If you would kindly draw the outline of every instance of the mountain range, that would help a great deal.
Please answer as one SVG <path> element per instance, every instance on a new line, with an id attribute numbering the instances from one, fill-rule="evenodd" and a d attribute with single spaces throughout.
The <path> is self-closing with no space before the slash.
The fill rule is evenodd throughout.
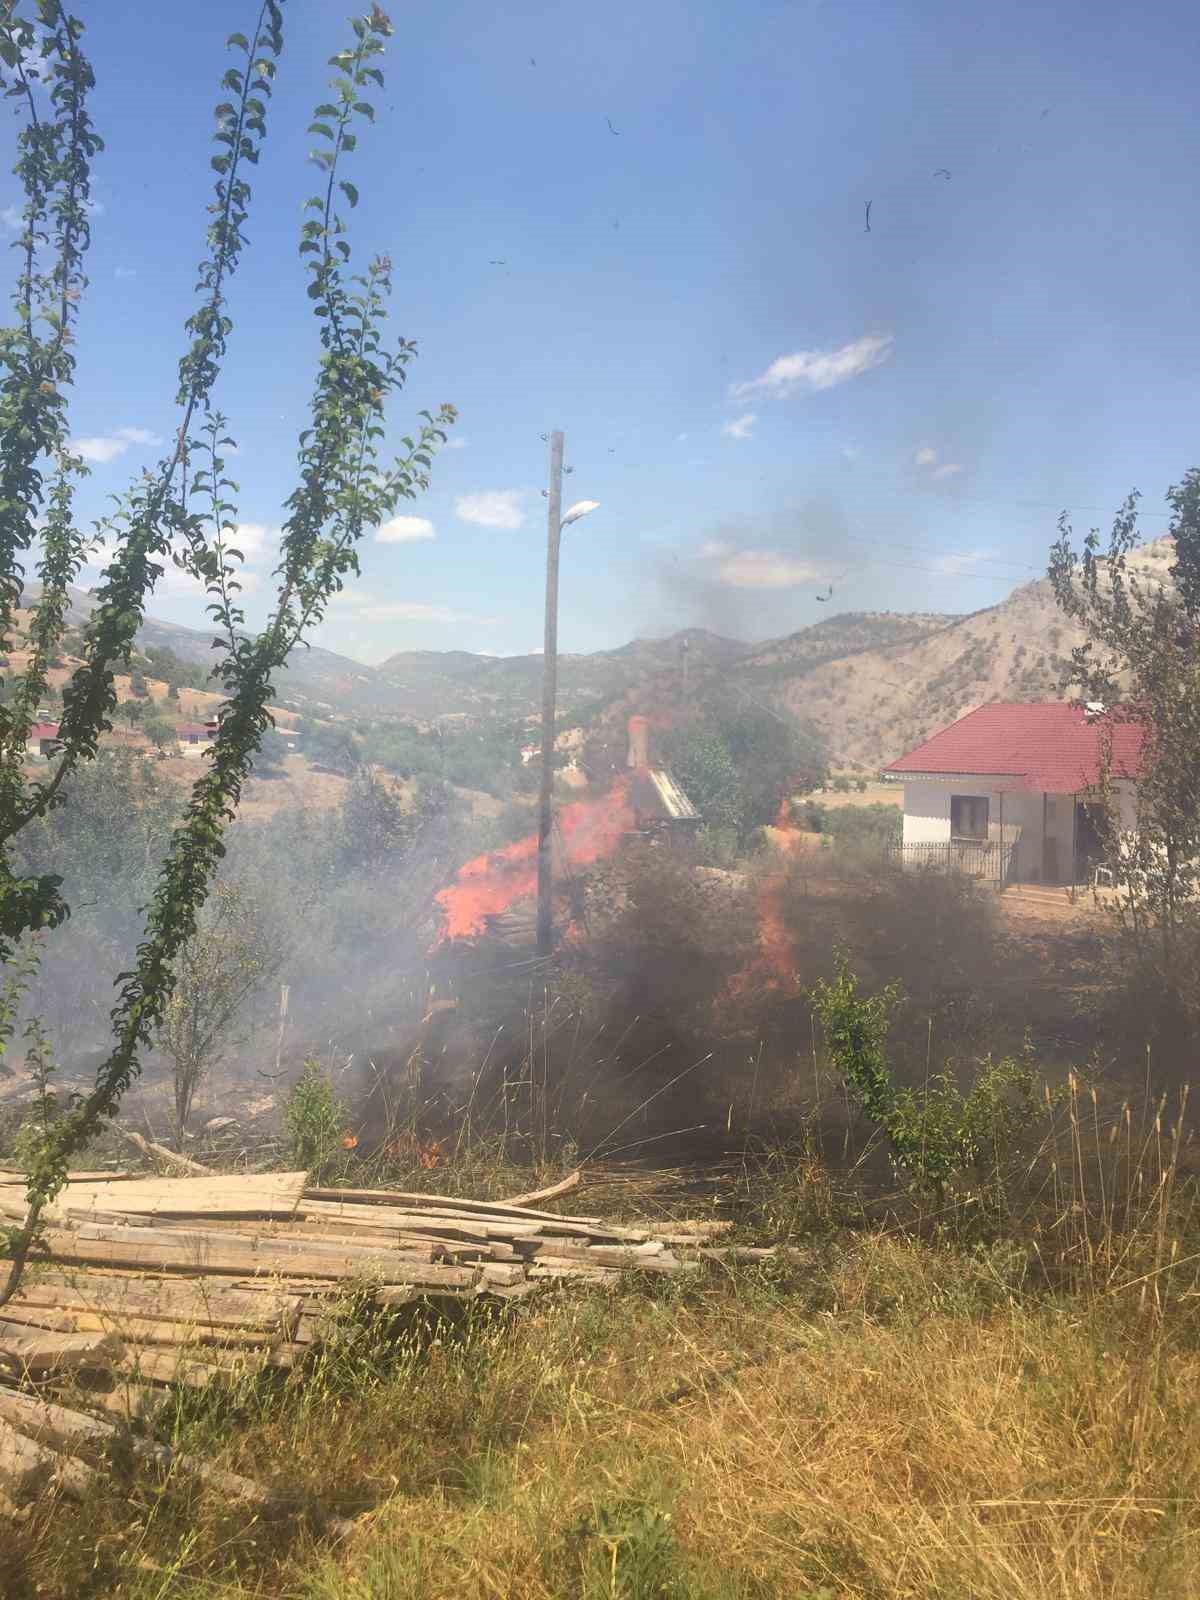
<path id="1" fill-rule="evenodd" d="M 808 723 L 822 734 L 833 763 L 868 769 L 880 766 L 981 703 L 999 700 L 1043 700 L 1060 696 L 1066 665 L 1082 634 L 1058 608 L 1047 579 L 1023 584 L 998 605 L 967 614 L 865 612 L 837 614 L 781 638 L 750 644 L 694 627 L 661 639 L 636 639 L 614 650 L 559 656 L 559 702 L 564 721 L 610 722 L 637 710 L 665 715 L 717 684 L 780 716 Z M 317 646 L 295 652 L 278 683 L 278 703 L 296 711 L 322 716 L 394 717 L 423 721 L 452 717 L 533 718 L 541 703 L 542 655 L 498 657 L 462 651 L 402 651 L 373 668 Z M 138 643 L 168 647 L 187 661 L 211 661 L 209 633 L 148 618 Z M 1144 573 L 1163 581 L 1174 552 L 1170 538 L 1141 546 L 1135 561 Z M 72 622 L 86 621 L 91 601 L 80 591 L 72 591 Z"/>

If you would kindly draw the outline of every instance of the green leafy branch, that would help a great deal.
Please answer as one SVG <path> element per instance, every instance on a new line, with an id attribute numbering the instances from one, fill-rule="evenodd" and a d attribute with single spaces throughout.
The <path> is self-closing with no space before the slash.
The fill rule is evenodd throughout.
<path id="1" fill-rule="evenodd" d="M 196 931 L 197 918 L 225 850 L 223 839 L 263 733 L 271 725 L 272 677 L 358 564 L 356 546 L 366 529 L 385 521 L 399 502 L 427 486 L 434 452 L 456 416 L 453 407 L 422 413 L 417 437 L 404 439 L 405 453 L 386 467 L 380 460 L 386 398 L 402 386 L 416 346 L 403 338 L 389 349 L 383 339 L 391 263 L 378 257 L 361 276 L 346 277 L 351 251 L 332 199 L 340 191 L 354 204 L 358 194 L 338 173 L 341 160 L 355 149 L 354 119 L 374 116 L 363 93 L 383 80 L 375 62 L 391 29 L 379 8 L 354 23 L 356 46 L 333 57 L 339 117 L 330 132 L 326 192 L 308 203 L 322 220 L 303 224 L 302 253 L 315 255 L 309 288 L 323 344 L 308 426 L 299 437 L 299 484 L 289 498 L 281 546 L 278 600 L 264 630 L 255 638 L 246 636 L 238 600 L 237 553 L 224 543 L 235 517 L 222 457 L 224 419 L 208 410 L 207 398 L 230 329 L 221 304 L 221 275 L 240 249 L 244 202 L 235 198 L 210 231 L 214 262 L 205 310 L 191 325 L 196 339 L 181 368 L 181 397 L 186 409 L 178 447 L 159 475 L 136 485 L 107 528 L 118 542 L 90 631 L 91 657 L 76 676 L 64 717 L 72 741 L 55 777 L 33 797 L 29 817 L 55 802 L 69 764 L 90 754 L 113 701 L 111 661 L 128 655 L 146 596 L 162 569 L 154 560 L 168 554 L 205 584 L 222 658 L 215 670 L 227 694 L 207 769 L 197 781 L 159 875 L 134 969 L 119 976 L 118 1001 L 112 1013 L 114 1044 L 89 1095 L 60 1116 L 29 1174 L 29 1210 L 0 1305 L 14 1292 L 45 1206 L 62 1185 L 69 1160 L 116 1110 L 166 1015 L 179 956 Z M 236 169 L 262 131 L 260 97 L 246 92 L 255 67 L 238 76 L 246 115 L 227 104 L 220 107 L 222 152 L 214 160 L 223 197 L 234 193 Z M 190 489 L 208 500 L 205 514 L 191 511 L 186 483 L 171 491 L 175 468 L 206 444 L 207 456 Z M 200 401 L 205 403 L 205 440 L 190 439 L 187 428 Z M 230 41 L 256 62 L 255 46 L 236 34 Z M 268 0 L 263 17 L 279 15 Z"/>
<path id="2" fill-rule="evenodd" d="M 6 840 L 37 815 L 59 802 L 64 782 L 80 761 L 94 757 L 101 733 L 109 731 L 116 703 L 115 670 L 126 664 L 150 595 L 188 512 L 176 481 L 185 465 L 189 432 L 195 412 L 203 409 L 220 372 L 233 324 L 226 311 L 227 283 L 236 270 L 246 242 L 244 232 L 251 192 L 241 173 L 245 164 L 256 164 L 266 131 L 265 113 L 283 43 L 281 0 L 263 0 L 253 36 L 231 35 L 231 45 L 246 55 L 246 66 L 230 68 L 221 83 L 238 98 L 217 105 L 216 155 L 211 160 L 217 175 L 207 253 L 200 263 L 197 283 L 203 300 L 185 325 L 191 344 L 180 362 L 177 401 L 183 412 L 174 449 L 132 488 L 115 514 L 100 525 L 100 533 L 117 547 L 95 591 L 97 602 L 88 625 L 86 657 L 66 687 L 59 736 L 61 753 L 52 777 L 31 787 L 23 804 L 0 823 L 0 840 Z"/>

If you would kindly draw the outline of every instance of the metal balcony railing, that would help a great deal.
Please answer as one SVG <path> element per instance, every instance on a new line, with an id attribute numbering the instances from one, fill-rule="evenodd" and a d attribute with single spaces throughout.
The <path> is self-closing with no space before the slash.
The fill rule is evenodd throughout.
<path id="1" fill-rule="evenodd" d="M 887 845 L 884 860 L 900 869 L 949 872 L 956 871 L 1002 886 L 1010 880 L 1014 848 L 1012 844 L 988 840 L 953 839 L 946 841 Z"/>

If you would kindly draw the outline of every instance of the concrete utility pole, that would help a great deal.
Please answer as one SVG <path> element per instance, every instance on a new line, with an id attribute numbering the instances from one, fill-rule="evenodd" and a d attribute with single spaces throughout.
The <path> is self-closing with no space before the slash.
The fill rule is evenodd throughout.
<path id="1" fill-rule="evenodd" d="M 548 545 L 546 581 L 542 721 L 542 763 L 539 824 L 537 938 L 538 957 L 550 956 L 553 941 L 552 822 L 552 795 L 554 770 L 557 668 L 557 615 L 559 554 L 562 526 L 562 489 L 564 434 L 555 430 L 550 436 L 550 478 L 548 492 Z"/>

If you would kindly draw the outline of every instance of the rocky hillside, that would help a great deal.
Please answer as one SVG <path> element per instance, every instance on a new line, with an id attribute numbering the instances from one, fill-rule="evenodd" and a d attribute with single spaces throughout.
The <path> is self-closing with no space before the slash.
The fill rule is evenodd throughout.
<path id="1" fill-rule="evenodd" d="M 813 637 L 840 618 L 793 637 L 801 643 L 791 661 L 780 657 L 778 643 L 760 647 L 736 665 L 734 677 L 745 685 L 757 684 L 763 698 L 789 714 L 813 722 L 825 738 L 832 762 L 876 769 L 981 704 L 997 701 L 1032 701 L 1059 698 L 1072 649 L 1083 641 L 1080 631 L 1060 612 L 1047 579 L 1022 585 L 997 606 L 958 618 L 890 618 L 896 626 L 892 641 L 820 654 Z M 1143 546 L 1131 563 L 1149 581 L 1166 581 L 1174 545 L 1165 537 Z M 914 625 L 910 638 L 901 637 L 905 623 Z M 846 638 L 852 642 L 859 633 L 851 626 Z M 836 642 L 836 633 L 825 635 L 830 646 Z"/>

